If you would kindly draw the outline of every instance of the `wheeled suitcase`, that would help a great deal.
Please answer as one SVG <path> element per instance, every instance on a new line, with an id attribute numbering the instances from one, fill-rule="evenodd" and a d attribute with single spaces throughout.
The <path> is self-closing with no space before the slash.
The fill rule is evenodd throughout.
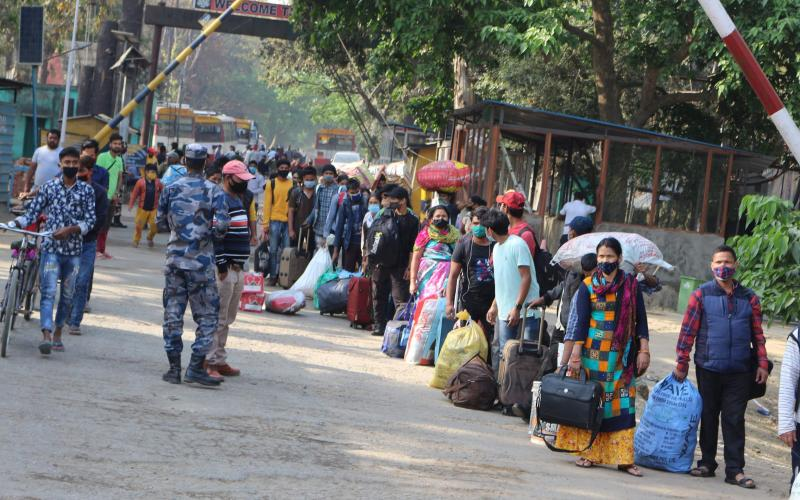
<path id="1" fill-rule="evenodd" d="M 350 279 L 348 287 L 348 294 L 347 313 L 348 319 L 352 328 L 366 328 L 373 323 L 371 284 L 370 278 L 354 277 Z"/>
<path id="2" fill-rule="evenodd" d="M 289 289 L 301 276 L 310 262 L 311 257 L 309 249 L 309 244 L 310 238 L 305 238 L 305 244 L 303 248 L 288 247 L 283 250 L 280 257 L 278 280 L 278 284 L 285 289 Z M 304 241 L 301 237 L 300 241 Z"/>
<path id="3" fill-rule="evenodd" d="M 503 349 L 501 356 L 498 375 L 498 398 L 501 404 L 507 407 L 517 404 L 529 412 L 531 406 L 532 396 L 531 389 L 544 360 L 545 344 L 544 334 L 546 327 L 544 309 L 540 323 L 538 341 L 524 340 L 525 323 L 527 319 L 528 308 L 527 304 L 522 313 L 519 338 L 507 341 Z"/>

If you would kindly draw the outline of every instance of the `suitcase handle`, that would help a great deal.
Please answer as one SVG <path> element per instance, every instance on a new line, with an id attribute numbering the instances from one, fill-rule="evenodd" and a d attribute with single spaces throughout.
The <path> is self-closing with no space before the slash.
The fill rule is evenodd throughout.
<path id="1" fill-rule="evenodd" d="M 520 329 L 518 340 L 519 340 L 518 351 L 521 355 L 524 351 L 523 347 L 525 327 L 525 323 L 528 316 L 528 310 L 532 307 L 530 302 L 523 306 Z M 539 328 L 539 332 L 537 346 L 537 355 L 540 356 L 543 354 L 543 350 L 542 345 L 545 321 L 545 314 L 546 306 L 542 305 L 541 307 L 542 311 Z"/>

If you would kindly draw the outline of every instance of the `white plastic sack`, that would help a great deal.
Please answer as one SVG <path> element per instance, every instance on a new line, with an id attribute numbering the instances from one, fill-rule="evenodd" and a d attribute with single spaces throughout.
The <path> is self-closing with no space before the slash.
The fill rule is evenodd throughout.
<path id="1" fill-rule="evenodd" d="M 417 304 L 408 342 L 405 353 L 405 359 L 408 364 L 420 364 L 424 354 L 425 338 L 430 330 L 437 311 L 437 298 L 433 297 L 425 300 Z"/>
<path id="2" fill-rule="evenodd" d="M 795 478 L 791 487 L 790 500 L 800 500 L 800 471 L 795 471 Z"/>
<path id="3" fill-rule="evenodd" d="M 330 254 L 326 248 L 319 248 L 316 252 L 303 273 L 290 289 L 291 290 L 303 292 L 306 297 L 313 297 L 315 287 L 319 279 L 328 269 L 332 268 L 332 262 Z"/>
<path id="4" fill-rule="evenodd" d="M 652 268 L 662 268 L 671 271 L 675 268 L 664 260 L 662 252 L 653 242 L 635 233 L 600 232 L 586 234 L 572 239 L 563 244 L 554 256 L 552 262 L 558 264 L 565 269 L 580 270 L 580 260 L 583 255 L 596 252 L 597 244 L 603 239 L 613 237 L 619 241 L 623 250 L 623 258 L 626 263 L 631 264 L 643 263 L 648 265 Z M 633 266 L 627 266 L 629 271 Z"/>

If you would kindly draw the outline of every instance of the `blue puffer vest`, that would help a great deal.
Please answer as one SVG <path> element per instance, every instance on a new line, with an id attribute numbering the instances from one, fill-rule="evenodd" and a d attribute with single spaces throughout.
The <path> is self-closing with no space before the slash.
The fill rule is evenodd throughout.
<path id="1" fill-rule="evenodd" d="M 752 307 L 750 301 L 753 291 L 743 286 L 737 286 L 730 301 L 723 289 L 714 280 L 700 286 L 704 313 L 696 340 L 695 361 L 697 367 L 720 373 L 742 373 L 751 370 Z"/>

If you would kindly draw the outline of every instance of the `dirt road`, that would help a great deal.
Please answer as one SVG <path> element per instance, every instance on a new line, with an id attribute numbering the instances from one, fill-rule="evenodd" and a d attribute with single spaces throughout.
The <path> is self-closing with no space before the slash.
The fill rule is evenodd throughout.
<path id="1" fill-rule="evenodd" d="M 648 470 L 641 480 L 607 468 L 576 469 L 572 458 L 529 443 L 525 425 L 519 419 L 453 407 L 438 391 L 426 387 L 433 370 L 387 358 L 379 352 L 380 340 L 350 328 L 344 319 L 324 318 L 311 309 L 293 317 L 241 313 L 229 339 L 230 362 L 243 369 L 243 376 L 226 381 L 218 391 L 166 384 L 159 379 L 166 366 L 161 337 L 161 295 L 164 234 L 155 249 L 133 249 L 128 245 L 130 230 L 114 229 L 109 243 L 114 260 L 99 263 L 91 305 L 81 337 L 65 337 L 66 351 L 44 359 L 35 352 L 39 337 L 37 321 L 21 325 L 12 336 L 9 358 L 0 360 L 1 392 L 0 421 L 0 497 L 61 498 L 197 497 L 202 498 L 407 498 L 412 497 L 525 498 L 759 498 L 783 496 L 789 475 L 788 453 L 777 445 L 772 421 L 748 409 L 748 427 L 762 429 L 748 444 L 748 473 L 758 481 L 759 489 L 751 492 L 724 484 L 721 477 L 703 480 Z M 651 314 L 653 376 L 666 375 L 674 351 L 676 314 Z M 10 236 L 0 234 L 0 269 L 7 266 Z M 782 352 L 775 333 L 770 341 L 773 354 Z"/>

